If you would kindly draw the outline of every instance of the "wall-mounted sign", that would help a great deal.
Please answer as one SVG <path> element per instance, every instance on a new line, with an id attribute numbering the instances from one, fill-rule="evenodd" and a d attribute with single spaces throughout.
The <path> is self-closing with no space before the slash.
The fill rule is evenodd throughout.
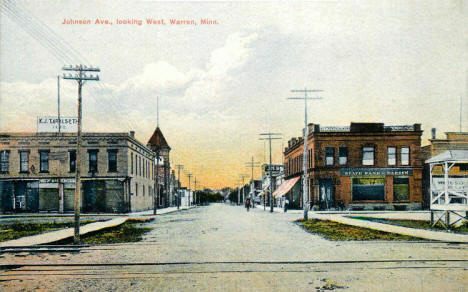
<path id="1" fill-rule="evenodd" d="M 44 117 L 37 117 L 37 132 L 59 132 L 59 121 L 58 117 L 46 116 Z M 78 124 L 78 119 L 75 117 L 60 117 L 60 132 L 76 132 Z"/>
<path id="2" fill-rule="evenodd" d="M 468 193 L 468 177 L 449 177 L 448 182 L 448 186 L 449 190 Z M 445 181 L 444 177 L 433 177 L 433 191 L 443 191 L 445 188 Z"/>
<path id="3" fill-rule="evenodd" d="M 413 170 L 406 168 L 344 168 L 340 170 L 340 176 L 367 177 L 381 177 L 389 175 L 394 176 L 408 176 L 413 174 Z"/>

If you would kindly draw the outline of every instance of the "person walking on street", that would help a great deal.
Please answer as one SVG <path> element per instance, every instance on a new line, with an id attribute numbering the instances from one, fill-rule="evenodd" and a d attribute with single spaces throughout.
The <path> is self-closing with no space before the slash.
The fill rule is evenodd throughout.
<path id="1" fill-rule="evenodd" d="M 247 198 L 245 201 L 245 206 L 247 210 L 248 213 L 249 211 L 251 202 L 250 204 L 250 198 Z"/>
<path id="2" fill-rule="evenodd" d="M 285 198 L 284 205 L 284 212 L 287 212 L 289 202 L 287 198 Z"/>

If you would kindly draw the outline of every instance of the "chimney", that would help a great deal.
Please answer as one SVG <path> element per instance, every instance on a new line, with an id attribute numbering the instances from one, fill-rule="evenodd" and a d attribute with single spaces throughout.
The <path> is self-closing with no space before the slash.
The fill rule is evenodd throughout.
<path id="1" fill-rule="evenodd" d="M 436 128 L 433 128 L 431 129 L 432 139 L 436 139 Z"/>
<path id="2" fill-rule="evenodd" d="M 130 136 L 133 138 L 135 138 L 135 131 L 130 131 Z"/>

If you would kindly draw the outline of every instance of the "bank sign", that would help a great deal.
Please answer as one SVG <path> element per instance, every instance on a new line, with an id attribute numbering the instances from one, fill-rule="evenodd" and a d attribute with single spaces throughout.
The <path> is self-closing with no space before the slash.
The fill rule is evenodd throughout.
<path id="1" fill-rule="evenodd" d="M 392 176 L 408 176 L 413 174 L 413 170 L 406 168 L 344 168 L 339 171 L 341 176 L 364 177 L 381 177 L 389 175 Z"/>
<path id="2" fill-rule="evenodd" d="M 59 132 L 59 121 L 58 117 L 44 116 L 46 117 L 37 117 L 37 132 Z M 78 119 L 74 117 L 60 117 L 60 132 L 77 132 Z"/>

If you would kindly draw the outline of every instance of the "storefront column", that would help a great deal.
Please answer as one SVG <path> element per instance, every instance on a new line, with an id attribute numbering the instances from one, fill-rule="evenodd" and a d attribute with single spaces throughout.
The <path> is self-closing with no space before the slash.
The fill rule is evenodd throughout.
<path id="1" fill-rule="evenodd" d="M 393 203 L 394 196 L 393 185 L 393 176 L 391 176 L 387 175 L 385 178 L 385 202 L 389 203 Z"/>
<path id="2" fill-rule="evenodd" d="M 64 184 L 59 181 L 58 183 L 58 187 L 59 203 L 59 213 L 64 213 Z"/>

